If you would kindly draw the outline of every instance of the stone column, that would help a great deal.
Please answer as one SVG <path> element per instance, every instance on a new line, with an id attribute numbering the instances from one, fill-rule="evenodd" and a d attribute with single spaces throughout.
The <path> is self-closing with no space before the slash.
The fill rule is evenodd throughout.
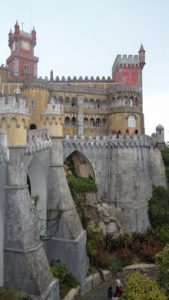
<path id="1" fill-rule="evenodd" d="M 5 195 L 6 175 L 6 163 L 8 162 L 9 158 L 9 151 L 7 147 L 7 142 L 6 135 L 2 134 L 0 134 L 0 286 L 3 286 L 4 280 L 4 213 L 5 199 Z"/>
<path id="2" fill-rule="evenodd" d="M 49 179 L 49 191 L 48 214 L 48 230 L 47 253 L 49 261 L 55 260 L 55 261 L 59 259 L 60 261 L 68 263 L 69 270 L 77 279 L 80 284 L 83 284 L 88 268 L 88 259 L 86 253 L 86 231 L 83 230 L 77 211 L 68 186 L 64 170 L 63 161 L 63 153 L 62 138 L 52 137 L 51 159 Z"/>
<path id="3" fill-rule="evenodd" d="M 21 289 L 33 295 L 31 299 L 47 299 L 54 300 L 59 299 L 58 281 L 53 278 L 43 247 L 43 243 L 40 241 L 37 224 L 36 214 L 33 207 L 27 184 L 27 172 L 24 160 L 25 147 L 10 147 L 10 160 L 8 166 L 8 181 L 6 189 L 5 223 L 4 267 L 4 284 L 9 287 Z"/>
<path id="4" fill-rule="evenodd" d="M 77 130 L 78 136 L 82 136 L 84 134 L 84 130 L 83 117 L 83 97 L 84 96 L 80 95 L 78 97 L 78 108 L 77 123 Z"/>

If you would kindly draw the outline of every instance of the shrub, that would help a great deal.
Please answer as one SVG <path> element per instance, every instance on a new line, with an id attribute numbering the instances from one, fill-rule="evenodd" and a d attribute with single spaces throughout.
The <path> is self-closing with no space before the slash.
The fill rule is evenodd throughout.
<path id="1" fill-rule="evenodd" d="M 157 236 L 159 239 L 164 245 L 169 243 L 169 224 L 168 224 L 166 225 L 165 225 L 157 227 L 155 231 Z"/>
<path id="2" fill-rule="evenodd" d="M 149 209 L 148 209 L 150 221 L 152 226 L 154 229 L 162 225 L 163 224 L 169 224 L 169 192 L 163 187 L 155 187 L 153 193 L 153 197 L 150 199 L 149 204 Z"/>
<path id="3" fill-rule="evenodd" d="M 159 252 L 155 257 L 156 267 L 157 271 L 158 281 L 161 287 L 163 287 L 166 291 L 168 296 L 169 294 L 169 245 L 168 245 L 162 250 L 164 251 Z"/>
<path id="4" fill-rule="evenodd" d="M 123 296 L 119 299 L 131 300 L 142 300 L 146 299 L 147 300 L 167 300 L 166 296 L 164 295 L 158 286 L 156 282 L 151 279 L 147 276 L 143 275 L 139 273 L 133 273 L 131 274 L 125 278 L 125 282 L 127 286 L 127 290 Z"/>
<path id="5" fill-rule="evenodd" d="M 92 264 L 97 261 L 98 252 L 100 245 L 103 245 L 103 233 L 101 229 L 96 227 L 96 225 L 94 224 L 89 224 L 87 228 L 87 248 L 88 254 L 91 260 L 91 262 Z"/>
<path id="6" fill-rule="evenodd" d="M 132 260 L 132 254 L 130 250 L 131 249 L 125 248 L 120 248 L 116 250 L 115 253 L 115 254 L 119 260 L 120 259 L 124 264 L 125 265 L 130 264 Z"/>
<path id="7" fill-rule="evenodd" d="M 143 246 L 140 252 L 140 254 L 144 260 L 148 261 L 146 262 L 154 263 L 155 261 L 155 255 L 162 250 L 163 247 L 162 246 L 157 244 L 158 245 L 147 245 L 149 246 L 145 245 Z"/>
<path id="8" fill-rule="evenodd" d="M 59 278 L 61 284 L 66 285 L 68 287 L 72 288 L 77 287 L 78 283 L 77 281 L 72 274 L 68 272 L 68 265 L 66 263 L 62 263 L 62 264 L 59 265 L 61 266 L 57 266 L 53 265 L 51 266 L 51 270 L 53 274 L 53 276 Z"/>
<path id="9" fill-rule="evenodd" d="M 122 271 L 122 270 L 125 265 L 124 263 L 120 258 L 114 257 L 111 261 L 109 266 L 109 270 L 114 274 L 118 274 L 117 273 Z"/>

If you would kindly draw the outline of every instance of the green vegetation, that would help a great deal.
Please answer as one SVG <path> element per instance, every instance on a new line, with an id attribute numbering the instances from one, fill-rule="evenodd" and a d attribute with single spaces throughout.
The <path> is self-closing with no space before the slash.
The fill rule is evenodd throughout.
<path id="1" fill-rule="evenodd" d="M 163 249 L 164 250 L 155 255 L 157 256 L 156 257 L 155 259 L 156 261 L 156 265 L 157 271 L 158 281 L 161 287 L 165 289 L 167 295 L 169 295 L 169 245 L 168 245 Z"/>
<path id="2" fill-rule="evenodd" d="M 153 196 L 151 200 L 149 202 L 149 208 L 148 213 L 149 211 L 149 217 L 151 225 L 157 237 L 164 245 L 168 243 L 169 243 L 169 191 L 167 190 L 163 187 L 156 187 L 153 192 Z"/>
<path id="3" fill-rule="evenodd" d="M 51 270 L 53 274 L 54 277 L 59 278 L 60 286 L 60 295 L 62 299 L 68 292 L 71 288 L 76 288 L 78 285 L 78 283 L 76 279 L 72 274 L 68 272 L 68 265 L 65 263 L 63 263 L 58 266 L 54 265 L 51 266 Z"/>
<path id="4" fill-rule="evenodd" d="M 166 174 L 168 183 L 169 183 L 169 148 L 167 147 L 166 147 L 161 151 L 162 155 L 166 170 Z"/>
<path id="5" fill-rule="evenodd" d="M 132 273 L 132 274 L 128 276 L 125 278 L 125 282 L 127 286 L 127 288 L 125 294 L 119 299 L 128 300 L 145 300 L 143 299 L 150 300 L 167 300 L 167 298 L 160 289 L 155 281 L 154 281 L 147 276 L 143 275 L 139 273 Z"/>
<path id="6" fill-rule="evenodd" d="M 30 296 L 23 291 L 15 289 L 10 289 L 6 287 L 0 287 L 0 299 L 5 300 L 17 300 L 26 299 L 30 299 Z"/>

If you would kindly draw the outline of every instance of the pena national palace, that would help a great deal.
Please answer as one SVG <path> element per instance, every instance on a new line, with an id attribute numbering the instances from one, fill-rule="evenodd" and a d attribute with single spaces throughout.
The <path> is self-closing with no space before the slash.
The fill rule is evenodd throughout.
<path id="1" fill-rule="evenodd" d="M 88 270 L 89 262 L 86 251 L 86 232 L 83 227 L 68 185 L 66 161 L 71 158 L 79 177 L 87 177 L 93 179 L 97 187 L 97 192 L 87 194 L 88 214 L 90 219 L 95 217 L 96 226 L 102 229 L 105 234 L 117 235 L 122 228 L 132 232 L 144 232 L 150 227 L 147 209 L 153 186 L 166 186 L 165 169 L 159 148 L 164 144 L 164 129 L 160 124 L 156 128 L 156 132 L 150 136 L 145 135 L 143 107 L 142 75 L 145 64 L 145 51 L 142 44 L 137 55 L 117 55 L 112 66 L 110 77 L 61 77 L 55 76 L 52 69 L 49 77 L 42 78 L 37 76 L 38 63 L 39 59 L 34 54 L 34 49 L 36 45 L 36 32 L 34 28 L 28 33 L 22 30 L 17 22 L 9 33 L 8 42 L 10 54 L 5 63 L 0 65 L 0 286 L 6 286 L 10 288 L 21 289 L 32 295 L 32 299 L 59 299 L 59 281 L 51 274 L 50 263 L 59 260 L 68 264 L 70 270 L 82 287 Z"/>

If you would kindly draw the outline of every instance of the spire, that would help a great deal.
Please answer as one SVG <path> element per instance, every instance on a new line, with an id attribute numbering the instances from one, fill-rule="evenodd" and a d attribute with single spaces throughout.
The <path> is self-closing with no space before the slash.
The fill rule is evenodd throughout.
<path id="1" fill-rule="evenodd" d="M 142 70 L 145 64 L 145 51 L 143 45 L 141 44 L 139 52 L 138 51 L 139 55 L 140 67 Z"/>
<path id="2" fill-rule="evenodd" d="M 139 52 L 144 51 L 145 52 L 144 48 L 142 44 L 142 42 L 139 50 Z"/>

